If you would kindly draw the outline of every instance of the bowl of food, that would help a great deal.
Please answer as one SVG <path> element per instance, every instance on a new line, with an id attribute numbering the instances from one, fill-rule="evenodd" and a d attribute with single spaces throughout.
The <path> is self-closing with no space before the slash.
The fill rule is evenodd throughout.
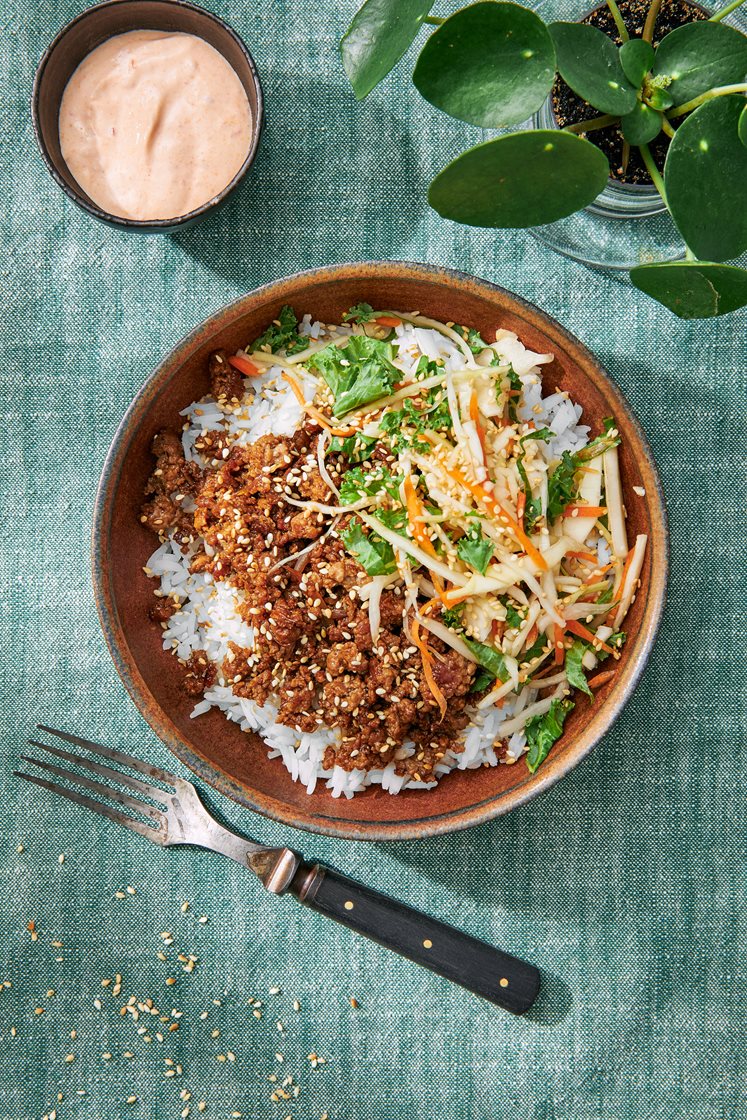
<path id="1" fill-rule="evenodd" d="M 192 224 L 223 204 L 243 180 L 257 155 L 263 121 L 263 94 L 254 60 L 238 34 L 219 17 L 185 0 L 109 0 L 84 10 L 61 30 L 39 61 L 32 97 L 32 119 L 41 154 L 54 179 L 72 201 L 96 218 L 129 231 L 162 232 Z"/>
<path id="2" fill-rule="evenodd" d="M 491 283 L 419 263 L 378 262 L 319 268 L 264 286 L 212 316 L 181 343 L 146 381 L 119 427 L 103 470 L 93 520 L 93 578 L 100 619 L 115 665 L 141 713 L 168 747 L 204 780 L 248 807 L 299 828 L 358 839 L 415 838 L 462 828 L 506 812 L 552 785 L 581 760 L 608 730 L 632 692 L 650 653 L 665 600 L 668 548 L 665 508 L 650 448 L 622 395 L 588 350 L 546 314 Z"/>

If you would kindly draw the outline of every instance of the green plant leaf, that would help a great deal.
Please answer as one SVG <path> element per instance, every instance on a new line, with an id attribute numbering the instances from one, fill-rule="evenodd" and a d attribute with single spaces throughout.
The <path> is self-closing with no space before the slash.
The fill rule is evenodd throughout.
<path id="1" fill-rule="evenodd" d="M 633 269 L 630 274 L 631 280 L 636 287 L 668 308 L 681 319 L 708 318 L 726 314 L 747 305 L 747 270 L 731 265 L 699 261 L 682 261 L 671 263 L 644 265 Z"/>
<path id="2" fill-rule="evenodd" d="M 667 89 L 675 104 L 682 104 L 716 86 L 743 81 L 747 71 L 747 36 L 731 26 L 707 21 L 698 21 L 677 27 L 664 37 L 657 49 L 653 71 L 654 75 L 670 76 L 673 80 Z"/>
<path id="3" fill-rule="evenodd" d="M 648 104 L 655 110 L 665 110 L 669 108 L 674 104 L 674 100 L 668 89 L 654 86 L 646 91 L 646 99 Z"/>
<path id="4" fill-rule="evenodd" d="M 657 136 L 661 130 L 662 113 L 655 110 L 641 102 L 637 102 L 633 111 L 623 117 L 621 123 L 623 135 L 628 142 L 634 145 L 647 144 Z"/>
<path id="5" fill-rule="evenodd" d="M 461 154 L 434 179 L 429 190 L 429 203 L 441 216 L 469 225 L 496 228 L 522 228 L 547 223 L 569 215 L 589 204 L 604 189 L 609 173 L 609 165 L 603 153 L 587 140 L 569 133 L 556 130 L 533 130 L 511 134 L 479 145 Z"/>
<path id="6" fill-rule="evenodd" d="M 550 92 L 555 74 L 555 50 L 545 24 L 534 12 L 515 3 L 491 0 L 473 4 L 455 13 L 430 37 L 420 54 L 413 76 L 414 85 L 428 101 L 453 117 L 486 128 L 497 128 L 522 122 L 540 107 Z"/>
<path id="7" fill-rule="evenodd" d="M 738 133 L 741 143 L 747 148 L 747 103 L 740 114 L 738 125 Z"/>
<path id="8" fill-rule="evenodd" d="M 622 68 L 619 50 L 610 38 L 597 28 L 589 25 L 572 22 L 554 22 L 548 28 L 555 45 L 559 72 L 569 87 L 600 112 L 620 116 L 632 111 L 636 102 L 636 89 L 628 80 Z"/>
<path id="9" fill-rule="evenodd" d="M 655 53 L 651 44 L 641 39 L 630 39 L 622 44 L 619 50 L 620 63 L 625 74 L 629 81 L 634 87 L 638 88 L 642 85 L 645 75 L 652 69 Z"/>
<path id="10" fill-rule="evenodd" d="M 343 65 L 357 98 L 361 100 L 390 72 L 411 45 L 424 19 L 433 5 L 433 0 L 366 0 L 351 22 L 340 44 Z"/>
<path id="11" fill-rule="evenodd" d="M 747 247 L 747 205 L 744 200 L 747 181 L 747 149 L 740 143 L 737 129 L 745 101 L 739 94 L 714 98 L 704 103 L 681 123 L 670 144 L 664 171 L 664 180 L 670 212 L 686 243 L 698 257 L 706 260 L 721 261 L 739 256 Z"/>

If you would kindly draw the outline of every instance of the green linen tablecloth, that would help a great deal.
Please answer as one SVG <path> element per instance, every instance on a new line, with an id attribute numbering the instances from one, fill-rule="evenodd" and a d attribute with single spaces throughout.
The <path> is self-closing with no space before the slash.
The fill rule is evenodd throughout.
<path id="1" fill-rule="evenodd" d="M 362 105 L 356 104 L 340 70 L 334 46 L 353 9 L 352 0 L 313 5 L 296 0 L 214 0 L 210 6 L 235 25 L 255 54 L 267 95 L 267 126 L 260 157 L 241 195 L 207 223 L 172 236 L 128 237 L 95 223 L 66 200 L 46 172 L 34 144 L 28 106 L 34 66 L 49 38 L 79 9 L 76 0 L 6 0 L 2 14 L 1 342 L 2 685 L 0 877 L 0 1077 L 0 1120 L 150 1118 L 205 1117 L 458 1120 L 740 1120 L 747 1115 L 744 797 L 739 731 L 745 669 L 739 664 L 746 626 L 743 533 L 745 315 L 685 325 L 617 279 L 557 257 L 527 234 L 471 230 L 441 221 L 423 201 L 428 180 L 477 131 L 446 120 L 421 100 L 403 73 L 391 77 Z M 281 839 L 537 963 L 552 975 L 535 1014 L 518 1020 L 287 901 L 266 896 L 237 865 L 194 851 L 156 852 L 138 838 L 18 783 L 11 775 L 33 723 L 61 723 L 174 765 L 124 694 L 99 632 L 89 582 L 88 536 L 96 481 L 116 425 L 143 378 L 183 334 L 222 304 L 260 283 L 314 265 L 365 258 L 407 258 L 453 266 L 501 283 L 556 315 L 605 361 L 648 432 L 662 473 L 671 519 L 673 558 L 668 610 L 651 664 L 619 723 L 583 766 L 534 803 L 482 828 L 426 842 L 364 845 L 295 834 L 226 803 L 224 813 L 237 827 L 271 841 Z M 168 1016 L 119 1014 L 132 995 Z M 200 958 L 188 973 L 176 953 Z"/>

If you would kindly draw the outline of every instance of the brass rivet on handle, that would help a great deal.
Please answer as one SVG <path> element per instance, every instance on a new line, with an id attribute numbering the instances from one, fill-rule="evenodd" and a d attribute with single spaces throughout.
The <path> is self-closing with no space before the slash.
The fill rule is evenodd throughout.
<path id="1" fill-rule="evenodd" d="M 499 981 L 499 985 L 503 988 L 504 988 L 508 987 L 509 983 L 508 979 L 504 977 L 502 977 Z"/>
<path id="2" fill-rule="evenodd" d="M 352 901 L 348 900 L 344 902 L 344 908 L 347 910 L 351 910 L 354 908 L 354 904 Z"/>
<path id="3" fill-rule="evenodd" d="M 432 947 L 433 942 L 429 939 L 425 939 L 423 942 L 423 946 L 427 949 L 433 948 Z"/>

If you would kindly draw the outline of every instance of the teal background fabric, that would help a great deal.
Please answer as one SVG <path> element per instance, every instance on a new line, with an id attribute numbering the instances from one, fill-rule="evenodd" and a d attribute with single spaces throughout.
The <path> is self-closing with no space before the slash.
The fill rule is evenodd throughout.
<path id="1" fill-rule="evenodd" d="M 352 0 L 316 5 L 294 0 L 211 0 L 210 6 L 235 25 L 255 54 L 267 96 L 267 125 L 260 155 L 245 187 L 226 209 L 195 228 L 169 236 L 130 237 L 95 223 L 65 199 L 45 170 L 34 144 L 28 106 L 33 72 L 41 51 L 78 3 L 7 0 L 2 13 L 0 299 L 2 730 L 0 737 L 0 979 L 13 985 L 0 989 L 0 1120 L 148 1118 L 204 1116 L 307 1120 L 432 1120 L 742 1120 L 747 1111 L 743 736 L 745 607 L 744 470 L 745 315 L 704 323 L 681 323 L 621 281 L 556 256 L 527 234 L 469 230 L 438 219 L 423 199 L 428 178 L 480 132 L 442 117 L 417 96 L 403 67 L 359 106 L 344 81 L 334 46 L 353 10 Z M 452 266 L 499 282 L 554 314 L 604 360 L 649 434 L 663 478 L 671 518 L 672 564 L 668 609 L 651 664 L 617 726 L 583 765 L 540 799 L 484 827 L 427 842 L 365 845 L 294 833 L 221 800 L 226 820 L 268 842 L 282 840 L 538 964 L 547 972 L 545 992 L 532 1015 L 518 1020 L 286 900 L 268 897 L 240 866 L 190 849 L 161 852 L 101 820 L 20 784 L 11 774 L 36 721 L 65 725 L 173 767 L 174 761 L 141 720 L 117 679 L 98 628 L 89 581 L 89 528 L 97 477 L 116 426 L 142 380 L 180 337 L 222 304 L 264 281 L 315 265 L 365 258 L 408 258 Z M 119 1014 L 130 997 L 149 999 L 167 1016 Z M 300 1095 L 274 1103 L 270 1096 L 289 1074 Z M 200 958 L 186 973 L 176 953 Z M 256 1019 L 249 997 L 264 1001 Z"/>

